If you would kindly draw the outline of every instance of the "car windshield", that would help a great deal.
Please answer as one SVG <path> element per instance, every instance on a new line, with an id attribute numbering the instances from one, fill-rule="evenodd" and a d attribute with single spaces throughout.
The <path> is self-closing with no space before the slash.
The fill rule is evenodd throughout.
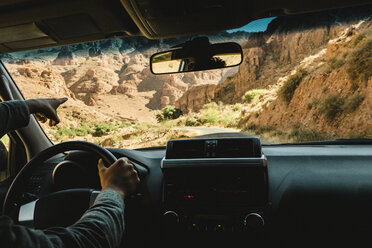
<path id="1" fill-rule="evenodd" d="M 54 143 L 71 140 L 87 140 L 106 147 L 139 148 L 165 145 L 167 140 L 200 136 L 208 137 L 229 135 L 260 137 L 264 143 L 278 143 L 332 140 L 342 138 L 372 138 L 372 85 L 371 81 L 372 65 L 372 22 L 370 8 L 356 8 L 257 20 L 242 28 L 204 35 L 213 43 L 234 41 L 243 47 L 244 61 L 237 67 L 204 71 L 161 75 L 153 75 L 149 68 L 149 59 L 151 55 L 196 37 L 185 37 L 170 39 L 150 40 L 143 37 L 120 38 L 2 55 L 2 61 L 23 94 L 25 98 L 68 97 L 68 101 L 58 111 L 62 122 L 53 128 L 41 123 L 45 132 Z"/>

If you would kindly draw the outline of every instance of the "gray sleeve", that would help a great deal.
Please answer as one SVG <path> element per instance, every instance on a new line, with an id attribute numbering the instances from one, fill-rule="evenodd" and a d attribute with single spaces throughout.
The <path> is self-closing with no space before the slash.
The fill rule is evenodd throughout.
<path id="1" fill-rule="evenodd" d="M 13 101 L 1 102 L 0 105 L 0 137 L 1 137 L 9 132 L 13 131 L 26 126 L 28 125 L 30 117 L 30 113 L 28 108 L 25 102 L 21 100 L 16 100 L 18 101 Z"/>
<path id="2" fill-rule="evenodd" d="M 124 230 L 124 203 L 119 194 L 114 191 L 108 190 L 100 193 L 92 207 L 73 225 L 67 228 L 57 227 L 51 228 L 44 230 L 33 230 L 22 226 L 6 224 L 6 232 L 1 228 L 3 223 L 0 222 L 0 238 L 5 238 L 3 243 L 16 247 L 83 247 L 106 248 L 119 247 Z"/>

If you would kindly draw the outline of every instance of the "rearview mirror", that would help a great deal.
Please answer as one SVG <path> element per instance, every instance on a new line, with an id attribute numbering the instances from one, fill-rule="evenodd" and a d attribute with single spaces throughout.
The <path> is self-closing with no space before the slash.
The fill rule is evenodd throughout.
<path id="1" fill-rule="evenodd" d="M 210 44 L 207 37 L 200 37 L 188 42 L 175 46 L 180 48 L 157 53 L 151 56 L 150 61 L 150 69 L 153 74 L 162 74 L 173 73 L 188 72 L 214 69 L 231 67 L 241 64 L 243 56 L 241 47 L 239 44 L 231 42 L 225 43 Z"/>

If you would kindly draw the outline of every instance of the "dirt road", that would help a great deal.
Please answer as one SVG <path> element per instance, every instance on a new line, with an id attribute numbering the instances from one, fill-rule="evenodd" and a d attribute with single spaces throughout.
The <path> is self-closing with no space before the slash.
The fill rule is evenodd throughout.
<path id="1" fill-rule="evenodd" d="M 217 138 L 238 137 L 259 137 L 242 131 L 238 129 L 229 128 L 209 127 L 181 127 L 176 129 L 188 130 L 193 131 L 197 133 L 197 138 Z M 264 139 L 260 139 L 262 144 L 269 144 L 271 143 Z"/>

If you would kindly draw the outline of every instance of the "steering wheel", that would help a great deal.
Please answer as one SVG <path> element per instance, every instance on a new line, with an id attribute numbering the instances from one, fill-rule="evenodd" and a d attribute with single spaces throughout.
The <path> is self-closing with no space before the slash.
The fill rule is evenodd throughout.
<path id="1" fill-rule="evenodd" d="M 31 223 L 36 228 L 45 228 L 51 225 L 66 226 L 73 224 L 89 207 L 94 201 L 99 192 L 92 189 L 73 189 L 60 191 L 53 193 L 24 205 L 18 206 L 16 199 L 21 194 L 21 190 L 28 181 L 30 175 L 37 167 L 48 159 L 54 156 L 67 151 L 78 150 L 93 152 L 101 157 L 109 165 L 115 162 L 117 159 L 110 151 L 98 145 L 84 141 L 70 141 L 57 144 L 44 150 L 31 159 L 19 172 L 10 186 L 4 201 L 3 210 L 3 214 L 11 216 L 14 220 L 18 214 L 18 222 Z M 16 211 L 19 207 L 19 213 Z M 58 209 L 58 212 L 52 210 Z"/>

